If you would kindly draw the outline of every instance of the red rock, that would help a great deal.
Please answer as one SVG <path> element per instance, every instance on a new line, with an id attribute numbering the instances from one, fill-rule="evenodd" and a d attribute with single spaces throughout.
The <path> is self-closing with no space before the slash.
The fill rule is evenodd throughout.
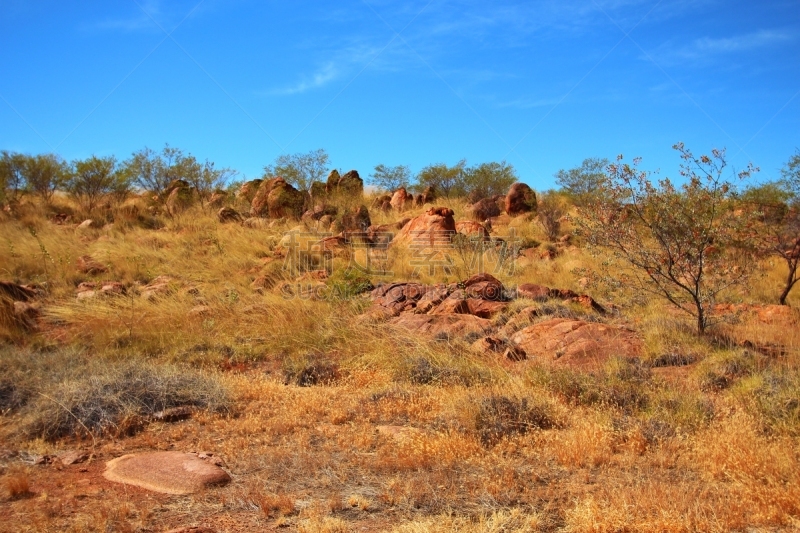
<path id="1" fill-rule="evenodd" d="M 586 367 L 601 365 L 612 356 L 635 357 L 642 352 L 643 344 L 640 338 L 630 330 L 610 325 L 558 318 L 555 318 L 524 328 L 513 335 L 511 341 L 522 349 L 528 354 L 559 365 Z"/>
<path id="2" fill-rule="evenodd" d="M 406 189 L 401 187 L 401 188 L 394 192 L 389 203 L 394 210 L 402 212 L 413 205 L 413 196 L 407 193 Z"/>
<path id="3" fill-rule="evenodd" d="M 91 275 L 96 274 L 103 273 L 107 272 L 107 268 L 101 263 L 95 260 L 89 256 L 80 256 L 76 262 L 77 268 L 80 272 Z"/>
<path id="4" fill-rule="evenodd" d="M 511 186 L 505 200 L 505 207 L 506 213 L 510 216 L 515 216 L 533 211 L 535 211 L 537 204 L 536 194 L 527 184 L 517 182 Z"/>
<path id="5" fill-rule="evenodd" d="M 411 220 L 408 224 L 404 226 L 393 240 L 392 244 L 414 245 L 416 247 L 441 247 L 450 245 L 451 239 L 456 230 L 452 210 L 444 207 L 432 208 L 425 213 Z"/>
<path id="6" fill-rule="evenodd" d="M 223 207 L 217 212 L 217 216 L 219 223 L 225 223 L 234 222 L 241 223 L 243 220 L 241 215 L 234 209 L 230 207 Z"/>
<path id="7" fill-rule="evenodd" d="M 540 285 L 527 283 L 529 284 L 523 284 L 517 287 L 517 296 L 539 301 L 545 301 L 550 298 L 550 288 Z"/>
<path id="8" fill-rule="evenodd" d="M 501 214 L 501 209 L 493 199 L 489 198 L 485 198 L 475 203 L 467 209 L 472 219 L 479 222 L 483 222 Z"/>
<path id="9" fill-rule="evenodd" d="M 58 457 L 59 461 L 65 466 L 68 466 L 81 463 L 85 461 L 89 458 L 89 453 L 85 451 L 77 450 L 73 450 L 62 453 Z"/>
<path id="10" fill-rule="evenodd" d="M 471 238 L 475 238 L 479 240 L 487 241 L 491 239 L 488 231 L 484 225 L 474 221 L 460 221 L 456 223 L 456 232 L 467 236 Z"/>
<path id="11" fill-rule="evenodd" d="M 198 454 L 185 453 L 173 451 L 125 455 L 108 462 L 104 477 L 110 481 L 137 486 L 149 490 L 168 494 L 183 495 L 193 493 L 208 487 L 228 483 L 231 478 L 222 468 L 198 457 Z"/>
<path id="12" fill-rule="evenodd" d="M 443 335 L 449 337 L 461 337 L 471 334 L 484 334 L 489 332 L 492 326 L 491 321 L 466 314 L 403 314 L 389 320 L 389 324 L 407 329 L 413 332 L 433 336 Z"/>
<path id="13" fill-rule="evenodd" d="M 505 311 L 508 307 L 507 303 L 474 298 L 467 298 L 468 313 L 483 318 L 489 318 L 497 314 Z"/>

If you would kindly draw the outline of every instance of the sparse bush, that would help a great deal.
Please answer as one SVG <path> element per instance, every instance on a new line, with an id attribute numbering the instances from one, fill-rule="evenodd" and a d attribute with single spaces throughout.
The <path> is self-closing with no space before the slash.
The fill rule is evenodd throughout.
<path id="1" fill-rule="evenodd" d="M 519 434 L 523 434 L 535 429 L 550 429 L 556 426 L 556 422 L 550 407 L 544 403 L 530 404 L 527 398 L 519 399 L 498 395 L 493 395 L 480 399 L 475 421 L 475 426 L 482 443 L 487 446 L 492 446 L 504 438 Z"/>
<path id="2" fill-rule="evenodd" d="M 42 392 L 37 402 L 31 404 L 29 419 L 25 429 L 27 435 L 51 440 L 84 434 L 88 431 L 94 436 L 106 434 L 119 435 L 134 433 L 141 428 L 141 424 L 157 412 L 174 407 L 189 406 L 218 411 L 226 411 L 228 403 L 227 392 L 215 378 L 177 367 L 129 365 L 121 367 L 109 367 L 102 373 L 63 381 L 46 393 Z"/>
<path id="3" fill-rule="evenodd" d="M 318 385 L 329 385 L 333 383 L 340 377 L 340 373 L 338 365 L 333 362 L 324 360 L 321 355 L 310 354 L 305 356 L 296 358 L 287 358 L 283 360 L 282 368 L 284 384 L 294 384 L 303 387 Z"/>
<path id="4" fill-rule="evenodd" d="M 567 213 L 563 201 L 553 190 L 540 195 L 537 212 L 537 220 L 542 227 L 548 240 L 554 242 L 559 239 L 561 231 L 561 219 Z"/>

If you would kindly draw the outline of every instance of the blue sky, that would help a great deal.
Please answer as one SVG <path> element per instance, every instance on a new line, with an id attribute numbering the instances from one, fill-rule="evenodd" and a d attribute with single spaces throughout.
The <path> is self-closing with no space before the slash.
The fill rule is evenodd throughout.
<path id="1" fill-rule="evenodd" d="M 642 156 L 642 167 L 674 178 L 679 160 L 671 146 L 679 140 L 698 153 L 726 146 L 732 168 L 743 168 L 750 160 L 762 169 L 759 180 L 772 179 L 800 145 L 800 1 L 765 2 L 682 0 L 495 1 L 461 0 L 342 0 L 335 2 L 228 0 L 179 1 L 136 0 L 67 2 L 0 0 L 0 148 L 31 153 L 54 151 L 69 159 L 112 154 L 124 159 L 141 147 L 161 148 L 165 142 L 254 178 L 280 153 L 327 149 L 333 166 L 367 175 L 376 164 L 409 165 L 415 172 L 427 164 L 507 160 L 517 168 L 520 178 L 540 190 L 552 187 L 556 170 L 576 166 L 586 157 Z"/>

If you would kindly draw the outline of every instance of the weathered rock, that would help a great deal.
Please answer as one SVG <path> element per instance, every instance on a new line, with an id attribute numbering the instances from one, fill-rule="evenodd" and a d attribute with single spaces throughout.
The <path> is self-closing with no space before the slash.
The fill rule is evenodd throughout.
<path id="1" fill-rule="evenodd" d="M 461 284 L 465 291 L 467 297 L 496 301 L 503 301 L 506 299 L 504 293 L 504 287 L 502 283 L 490 274 L 486 273 L 482 273 L 471 276 Z"/>
<path id="2" fill-rule="evenodd" d="M 356 207 L 350 212 L 343 215 L 342 220 L 344 231 L 351 232 L 366 232 L 371 225 L 370 215 L 368 209 L 362 205 L 357 207 Z"/>
<path id="3" fill-rule="evenodd" d="M 224 191 L 220 190 L 216 190 L 211 195 L 208 200 L 208 205 L 212 208 L 222 207 L 226 200 L 229 195 Z"/>
<path id="4" fill-rule="evenodd" d="M 265 180 L 261 180 L 258 187 L 254 193 L 251 202 L 251 216 L 263 218 L 269 217 L 269 207 L 268 202 L 269 196 L 273 189 L 280 186 L 288 185 L 283 178 L 277 177 L 267 179 Z"/>
<path id="5" fill-rule="evenodd" d="M 488 220 L 501 214 L 501 210 L 495 201 L 489 198 L 485 198 L 471 205 L 468 211 L 472 219 L 476 221 L 481 222 Z"/>
<path id="6" fill-rule="evenodd" d="M 194 189 L 193 190 L 187 181 L 179 180 L 173 180 L 164 192 L 166 198 L 165 207 L 169 214 L 175 215 L 189 207 L 194 203 L 195 198 Z"/>
<path id="7" fill-rule="evenodd" d="M 306 202 L 306 196 L 304 192 L 299 191 L 279 177 L 273 184 L 267 197 L 267 212 L 269 217 L 274 219 L 285 218 L 292 218 L 299 219 L 304 210 Z M 255 205 L 256 199 L 253 200 Z"/>
<path id="8" fill-rule="evenodd" d="M 601 365 L 611 357 L 618 356 L 632 358 L 641 354 L 643 347 L 641 339 L 631 330 L 606 324 L 592 323 L 576 320 L 557 318 L 526 327 L 512 335 L 511 341 L 525 351 L 527 355 L 540 358 L 553 364 L 580 367 L 593 367 Z"/>
<path id="9" fill-rule="evenodd" d="M 172 284 L 172 278 L 163 275 L 155 278 L 147 285 L 143 288 L 141 294 L 143 298 L 151 300 L 160 297 L 169 295 L 172 291 L 171 282 Z"/>
<path id="10" fill-rule="evenodd" d="M 517 182 L 511 186 L 505 200 L 505 209 L 507 214 L 513 217 L 518 215 L 535 211 L 537 206 L 537 200 L 535 192 L 526 184 Z"/>
<path id="11" fill-rule="evenodd" d="M 78 230 L 99 229 L 103 224 L 98 221 L 91 219 L 87 219 L 82 222 L 78 225 L 76 229 Z"/>
<path id="12" fill-rule="evenodd" d="M 231 207 L 222 207 L 217 213 L 217 218 L 220 223 L 239 222 L 239 223 L 243 221 L 242 217 L 236 210 Z"/>
<path id="13" fill-rule="evenodd" d="M 413 205 L 414 197 L 408 193 L 405 188 L 401 187 L 401 188 L 394 192 L 391 198 L 390 203 L 391 207 L 395 210 L 401 212 L 411 207 Z"/>
<path id="14" fill-rule="evenodd" d="M 434 188 L 428 185 L 422 193 L 415 198 L 415 202 L 419 208 L 420 207 L 426 204 L 435 202 L 436 198 L 436 194 Z"/>
<path id="15" fill-rule="evenodd" d="M 393 245 L 398 244 L 435 247 L 446 246 L 450 244 L 452 236 L 456 233 L 455 222 L 453 218 L 454 211 L 444 207 L 430 208 L 426 213 L 415 218 L 402 228 L 393 241 Z"/>
<path id="16" fill-rule="evenodd" d="M 156 492 L 177 495 L 190 494 L 212 486 L 226 484 L 232 479 L 223 469 L 195 453 L 185 453 L 174 451 L 156 452 L 125 455 L 108 462 L 103 476 L 110 481 L 132 485 Z"/>
<path id="17" fill-rule="evenodd" d="M 389 202 L 390 206 L 391 204 L 392 195 L 387 194 L 381 195 L 375 198 L 370 206 L 375 209 L 381 209 L 385 202 Z"/>
<path id="18" fill-rule="evenodd" d="M 363 181 L 356 170 L 350 170 L 341 177 L 338 183 L 337 189 L 339 193 L 353 197 L 360 198 L 363 196 Z"/>
<path id="19" fill-rule="evenodd" d="M 244 227 L 252 229 L 265 229 L 269 227 L 270 222 L 263 218 L 251 217 L 244 220 L 242 224 Z"/>
<path id="20" fill-rule="evenodd" d="M 526 283 L 517 287 L 517 296 L 530 299 L 537 301 L 547 301 L 550 297 L 550 288 L 536 284 Z"/>
<path id="21" fill-rule="evenodd" d="M 476 239 L 486 241 L 490 240 L 489 232 L 484 225 L 474 221 L 460 221 L 456 223 L 456 232 L 467 236 L 472 239 Z"/>
<path id="22" fill-rule="evenodd" d="M 341 178 L 339 173 L 336 169 L 332 169 L 329 174 L 326 181 L 326 192 L 329 194 L 333 193 L 337 190 L 339 182 Z"/>
<path id="23" fill-rule="evenodd" d="M 324 199 L 327 193 L 325 182 L 313 181 L 309 190 L 312 200 L 316 201 Z"/>
<path id="24" fill-rule="evenodd" d="M 251 204 L 262 183 L 265 180 L 259 179 L 254 179 L 244 183 L 237 192 L 236 195 L 237 200 L 243 201 Z"/>
<path id="25" fill-rule="evenodd" d="M 485 334 L 489 332 L 492 326 L 489 320 L 466 314 L 413 314 L 405 313 L 389 320 L 389 324 L 405 328 L 413 332 L 437 337 L 441 336 L 449 338 L 463 337 L 472 334 Z"/>
<path id="26" fill-rule="evenodd" d="M 81 463 L 89 459 L 89 453 L 85 451 L 81 450 L 71 450 L 58 455 L 59 460 L 63 466 L 68 466 Z"/>
<path id="27" fill-rule="evenodd" d="M 502 357 L 511 361 L 521 361 L 527 359 L 526 353 L 520 348 L 511 345 L 506 341 L 494 336 L 486 336 L 476 341 L 471 345 L 472 349 L 480 353 L 487 353 L 502 354 Z"/>
<path id="28" fill-rule="evenodd" d="M 126 293 L 126 288 L 124 284 L 120 282 L 103 282 L 100 287 L 100 293 L 107 296 L 118 295 L 122 295 Z"/>

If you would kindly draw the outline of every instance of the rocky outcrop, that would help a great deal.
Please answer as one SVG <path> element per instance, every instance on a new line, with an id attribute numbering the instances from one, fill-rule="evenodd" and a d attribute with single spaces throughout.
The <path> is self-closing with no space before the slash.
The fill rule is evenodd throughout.
<path id="1" fill-rule="evenodd" d="M 282 178 L 278 177 L 262 182 L 251 203 L 251 215 L 256 217 L 283 218 L 300 218 L 306 205 L 307 195 L 296 189 Z"/>
<path id="2" fill-rule="evenodd" d="M 599 367 L 611 357 L 633 358 L 641 355 L 643 348 L 642 340 L 632 330 L 612 325 L 560 318 L 554 318 L 522 329 L 512 336 L 511 341 L 527 353 L 528 357 L 536 357 L 546 362 L 561 366 L 584 367 Z"/>
<path id="3" fill-rule="evenodd" d="M 261 185 L 264 180 L 260 179 L 256 179 L 245 182 L 236 193 L 236 199 L 244 202 L 251 203 Z"/>
<path id="4" fill-rule="evenodd" d="M 393 244 L 399 244 L 436 247 L 436 246 L 449 245 L 452 237 L 456 232 L 453 210 L 445 207 L 430 208 L 425 214 L 412 219 L 397 235 L 393 240 Z"/>
<path id="5" fill-rule="evenodd" d="M 456 232 L 467 236 L 473 239 L 487 241 L 491 239 L 488 231 L 484 225 L 474 221 L 460 221 L 456 223 Z"/>
<path id="6" fill-rule="evenodd" d="M 531 212 L 535 212 L 537 205 L 537 200 L 535 192 L 526 184 L 517 182 L 513 184 L 510 188 L 505 200 L 505 210 L 508 215 L 515 216 Z"/>

